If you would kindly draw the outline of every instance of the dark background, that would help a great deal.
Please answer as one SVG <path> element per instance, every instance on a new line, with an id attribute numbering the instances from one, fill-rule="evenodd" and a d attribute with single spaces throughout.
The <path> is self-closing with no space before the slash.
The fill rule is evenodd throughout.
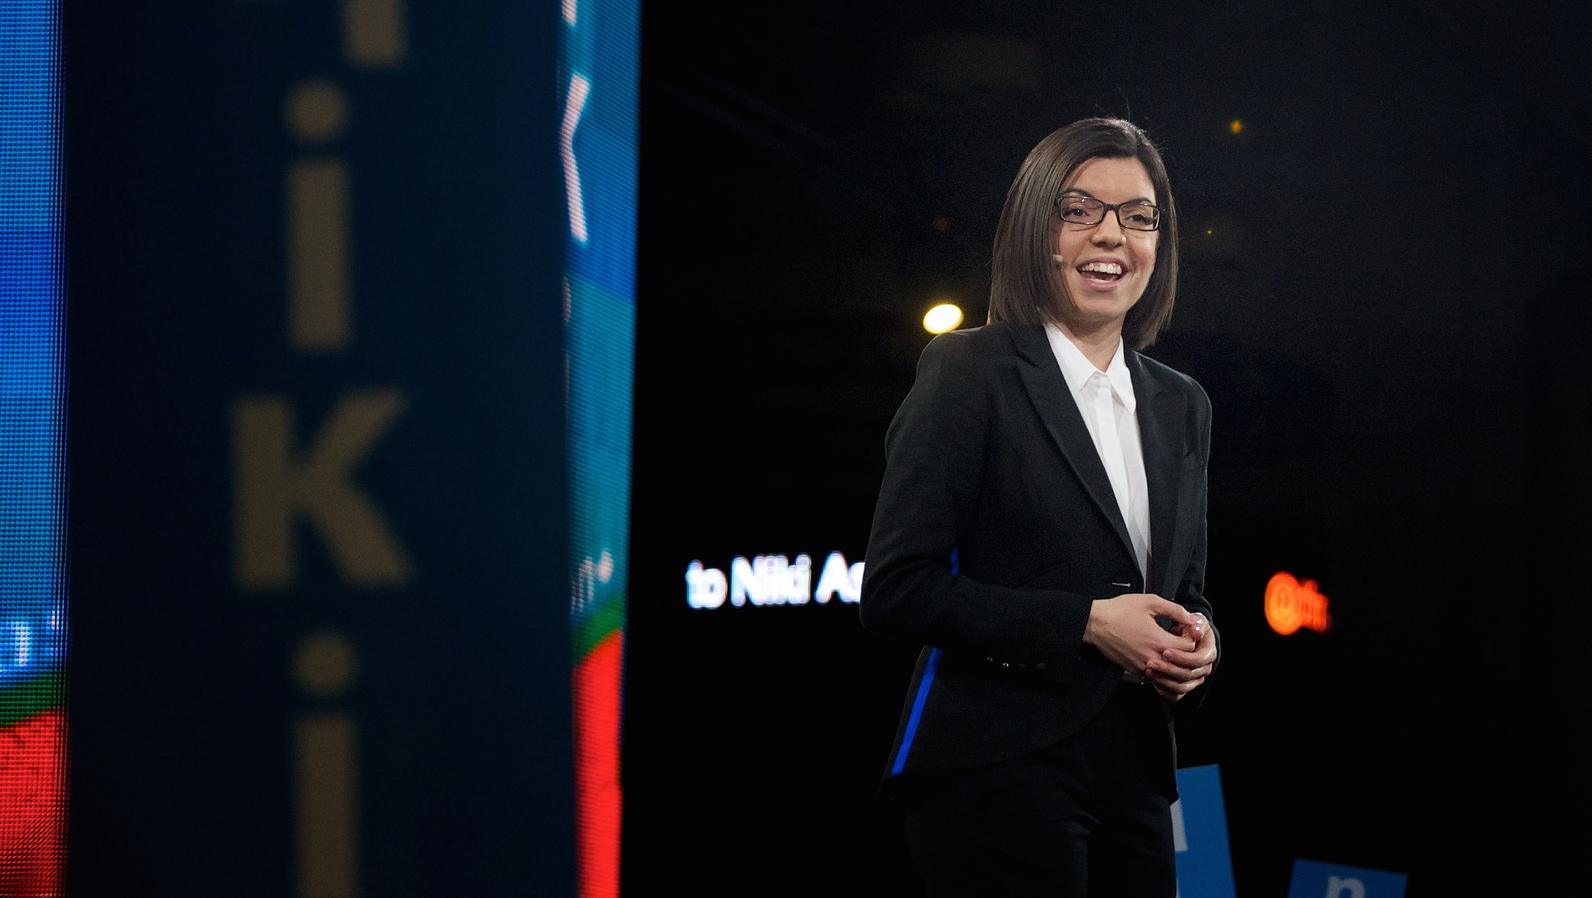
<path id="1" fill-rule="evenodd" d="M 1089 114 L 1126 115 L 1147 128 L 1166 154 L 1184 223 L 1182 289 L 1172 328 L 1150 353 L 1199 378 L 1214 399 L 1209 588 L 1227 653 L 1205 706 L 1182 727 L 1183 761 L 1220 764 L 1239 894 L 1283 895 L 1294 857 L 1409 873 L 1409 896 L 1554 892 L 1586 844 L 1588 477 L 1588 165 L 1592 152 L 1587 14 L 1567 0 L 1362 3 L 701 2 L 644 7 L 634 504 L 625 751 L 627 895 L 913 894 L 891 818 L 872 802 L 915 649 L 870 637 L 846 605 L 692 611 L 684 602 L 685 565 L 764 553 L 863 556 L 886 431 L 926 337 L 917 321 L 933 299 L 956 298 L 975 324 L 985 316 L 989 245 L 1006 187 L 1028 149 L 1052 129 Z M 292 685 L 290 655 L 304 632 L 338 627 L 360 651 L 360 684 L 340 705 L 360 726 L 368 894 L 571 892 L 560 311 L 555 19 L 523 5 L 407 3 L 413 54 L 398 72 L 349 72 L 336 47 L 335 5 L 305 1 L 118 6 L 74 0 L 62 12 L 69 294 L 74 894 L 281 895 L 291 890 L 288 750 L 292 721 L 321 708 Z M 239 395 L 288 395 L 307 433 L 340 395 L 365 387 L 404 389 L 410 410 L 359 475 L 407 540 L 418 575 L 403 591 L 350 590 L 312 548 L 288 594 L 240 595 L 230 573 L 228 409 Z M 282 99 L 304 77 L 333 78 L 350 96 L 350 130 L 336 147 L 354 177 L 358 340 L 337 357 L 292 357 L 281 334 L 282 176 L 306 152 L 282 126 Z M 1278 569 L 1318 580 L 1332 602 L 1333 631 L 1280 637 L 1265 629 L 1261 588 Z"/>
<path id="2" fill-rule="evenodd" d="M 878 1 L 652 4 L 644 9 L 636 449 L 627 697 L 625 884 L 636 895 L 678 880 L 702 894 L 914 894 L 891 817 L 872 801 L 916 651 L 863 633 L 851 606 L 688 609 L 682 575 L 692 559 L 727 570 L 733 555 L 841 552 L 861 560 L 882 464 L 882 438 L 927 337 L 917 322 L 933 300 L 957 300 L 975 325 L 986 315 L 989 247 L 1006 188 L 1029 148 L 1053 129 L 1085 115 L 1125 115 L 1147 129 L 1165 154 L 1183 222 L 1181 290 L 1171 329 L 1148 353 L 1198 378 L 1214 400 L 1208 589 L 1224 639 L 1224 664 L 1200 713 L 1181 722 L 1184 764 L 1220 764 L 1238 894 L 1284 895 L 1295 857 L 1409 873 L 1409 896 L 1546 892 L 1585 845 L 1587 702 L 1586 476 L 1581 461 L 1592 421 L 1588 388 L 1588 162 L 1592 160 L 1588 15 L 1571 2 L 911 3 Z M 1265 580 L 1280 569 L 1319 581 L 1335 619 L 1330 633 L 1272 634 L 1261 613 Z"/>

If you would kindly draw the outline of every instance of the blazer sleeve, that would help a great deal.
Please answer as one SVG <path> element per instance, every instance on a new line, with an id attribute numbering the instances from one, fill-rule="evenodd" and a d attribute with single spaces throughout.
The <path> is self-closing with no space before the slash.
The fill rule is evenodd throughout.
<path id="1" fill-rule="evenodd" d="M 1000 442 L 998 385 L 991 360 L 979 351 L 972 332 L 952 332 L 933 339 L 921 355 L 914 384 L 886 435 L 886 466 L 868 545 L 860 611 L 863 625 L 876 634 L 939 648 L 947 652 L 1044 672 L 1045 678 L 1066 680 L 1080 662 L 1091 598 L 1059 589 L 1036 589 L 975 579 L 958 573 L 952 554 L 967 537 L 979 510 L 990 451 Z"/>
<path id="2" fill-rule="evenodd" d="M 1208 469 L 1212 412 L 1210 401 L 1203 389 L 1190 379 L 1188 383 L 1193 392 L 1190 398 L 1193 419 L 1194 453 L 1189 457 L 1187 474 L 1194 477 L 1194 486 L 1190 491 L 1189 499 L 1196 504 L 1196 511 L 1189 517 L 1195 522 L 1196 530 L 1192 552 L 1175 596 L 1170 597 L 1191 611 L 1201 613 L 1212 619 L 1211 607 L 1204 595 L 1204 585 L 1207 545 Z"/>
<path id="3" fill-rule="evenodd" d="M 1198 504 L 1193 518 L 1197 528 L 1189 561 L 1175 593 L 1171 598 L 1192 612 L 1201 613 L 1206 617 L 1217 642 L 1219 664 L 1221 649 L 1221 641 L 1210 602 L 1205 595 L 1205 570 L 1207 555 L 1208 469 L 1212 414 L 1212 407 L 1207 394 L 1190 378 L 1188 383 L 1193 392 L 1190 403 L 1193 412 L 1194 454 L 1189 463 L 1192 468 L 1197 468 L 1196 486 L 1191 490 L 1191 499 Z M 1202 701 L 1208 682 L 1195 692 L 1196 701 L 1188 703 L 1196 706 Z M 1212 664 L 1213 673 L 1217 664 Z"/>

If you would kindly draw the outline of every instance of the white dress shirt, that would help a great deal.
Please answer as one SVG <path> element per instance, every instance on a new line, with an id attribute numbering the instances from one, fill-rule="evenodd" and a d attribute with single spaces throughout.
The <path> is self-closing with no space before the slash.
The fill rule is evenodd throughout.
<path id="1" fill-rule="evenodd" d="M 1064 378 L 1108 474 L 1142 574 L 1148 578 L 1149 532 L 1147 486 L 1139 424 L 1136 417 L 1136 400 L 1120 337 L 1113 357 L 1104 372 L 1098 369 L 1056 325 L 1046 323 L 1045 331 Z"/>

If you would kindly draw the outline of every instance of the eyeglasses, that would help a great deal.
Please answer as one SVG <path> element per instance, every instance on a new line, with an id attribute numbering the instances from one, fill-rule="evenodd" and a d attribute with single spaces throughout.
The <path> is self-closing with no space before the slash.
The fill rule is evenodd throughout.
<path id="1" fill-rule="evenodd" d="M 1090 226 L 1103 222 L 1107 210 L 1114 212 L 1121 228 L 1140 231 L 1156 231 L 1160 226 L 1160 209 L 1154 205 L 1142 202 L 1132 202 L 1117 204 L 1109 204 L 1085 195 L 1065 194 L 1056 199 L 1055 204 L 1058 216 L 1066 223 Z"/>

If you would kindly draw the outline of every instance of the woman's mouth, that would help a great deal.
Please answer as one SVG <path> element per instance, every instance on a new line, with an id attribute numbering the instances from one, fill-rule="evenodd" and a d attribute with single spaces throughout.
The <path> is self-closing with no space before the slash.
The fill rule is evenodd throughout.
<path id="1" fill-rule="evenodd" d="M 1123 267 L 1119 263 L 1107 261 L 1092 261 L 1076 267 L 1082 278 L 1093 286 L 1104 288 L 1116 284 L 1123 277 Z"/>

